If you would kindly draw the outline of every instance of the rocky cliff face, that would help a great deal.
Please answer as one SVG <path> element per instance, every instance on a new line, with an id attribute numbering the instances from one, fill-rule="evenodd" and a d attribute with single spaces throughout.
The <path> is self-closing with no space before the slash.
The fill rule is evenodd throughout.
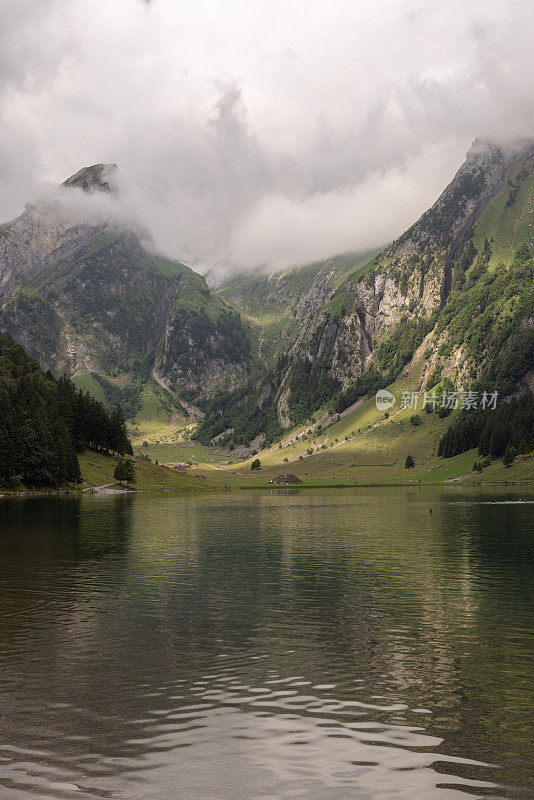
<path id="1" fill-rule="evenodd" d="M 312 361 L 319 359 L 328 363 L 330 372 L 343 386 L 362 373 L 372 359 L 376 342 L 395 326 L 408 306 L 408 301 L 390 276 L 380 273 L 361 281 L 347 281 L 340 296 L 345 302 L 337 314 L 330 304 L 319 311 L 301 333 L 290 352 L 293 359 L 304 358 Z"/>
<path id="2" fill-rule="evenodd" d="M 93 192 L 97 191 L 117 194 L 117 189 L 116 184 L 117 168 L 117 164 L 102 164 L 102 163 L 83 168 L 65 181 L 62 186 L 69 188 L 79 188 L 86 192 Z"/>
<path id="3" fill-rule="evenodd" d="M 25 282 L 44 270 L 48 264 L 53 264 L 58 247 L 65 250 L 72 246 L 91 239 L 104 226 L 90 226 L 82 225 L 71 219 L 58 217 L 57 211 L 52 204 L 41 204 L 37 206 L 29 206 L 24 214 L 17 219 L 0 227 L 0 296 L 6 297 Z"/>
<path id="4" fill-rule="evenodd" d="M 182 394 L 188 399 L 206 398 L 221 390 L 229 391 L 236 388 L 252 375 L 252 352 L 248 331 L 237 312 L 229 310 L 220 310 L 212 298 L 209 308 L 201 305 L 199 309 L 183 306 L 178 299 L 171 307 L 167 316 L 161 355 L 156 366 L 158 378 L 168 388 L 175 391 L 182 386 Z"/>
<path id="5" fill-rule="evenodd" d="M 18 218 L 0 226 L 0 297 L 8 295 L 25 282 L 53 267 L 59 258 L 64 258 L 72 248 L 78 247 L 89 241 L 108 226 L 105 217 L 99 220 L 93 217 L 90 221 L 75 211 L 74 204 L 70 210 L 65 192 L 41 198 L 26 206 L 25 212 Z M 98 164 L 84 168 L 63 183 L 62 187 L 81 190 L 87 194 L 102 192 L 111 193 L 114 183 L 115 165 Z"/>
<path id="6" fill-rule="evenodd" d="M 182 264 L 158 257 L 146 247 L 135 230 L 128 230 L 109 219 L 108 213 L 84 215 L 80 202 L 69 203 L 70 192 L 89 194 L 102 192 L 112 200 L 115 166 L 99 164 L 81 170 L 63 184 L 59 195 L 45 198 L 29 206 L 20 218 L 0 227 L 0 325 L 19 341 L 47 367 L 72 375 L 83 368 L 103 374 L 132 362 L 152 362 L 160 379 L 172 390 L 199 398 L 219 388 L 227 388 L 250 374 L 252 360 L 247 332 L 238 314 L 229 314 L 227 304 L 212 295 L 203 279 Z M 234 340 L 242 342 L 239 348 L 234 347 Z"/>

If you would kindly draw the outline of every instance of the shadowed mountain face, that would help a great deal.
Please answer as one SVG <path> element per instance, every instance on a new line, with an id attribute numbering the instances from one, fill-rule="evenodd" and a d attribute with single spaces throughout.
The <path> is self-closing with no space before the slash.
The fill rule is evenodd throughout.
<path id="1" fill-rule="evenodd" d="M 218 389 L 230 389 L 251 374 L 252 359 L 248 333 L 239 316 L 210 291 L 204 279 L 182 264 L 156 256 L 145 232 L 124 227 L 112 218 L 116 166 L 99 164 L 81 170 L 63 183 L 57 193 L 29 205 L 20 217 L 0 227 L 0 324 L 47 367 L 71 375 L 83 369 L 103 374 L 132 363 L 147 365 L 162 384 L 195 400 Z"/>

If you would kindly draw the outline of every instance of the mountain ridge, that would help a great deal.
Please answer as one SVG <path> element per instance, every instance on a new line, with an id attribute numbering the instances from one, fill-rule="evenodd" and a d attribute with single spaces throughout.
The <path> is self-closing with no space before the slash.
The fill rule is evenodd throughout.
<path id="1" fill-rule="evenodd" d="M 149 358 L 155 371 L 172 391 L 185 394 L 193 401 L 210 391 L 230 388 L 253 371 L 247 330 L 237 313 L 212 293 L 203 278 L 185 265 L 157 255 L 145 245 L 144 232 L 124 225 L 112 216 L 113 206 L 90 207 L 86 217 L 75 192 L 114 199 L 116 165 L 97 164 L 80 170 L 65 181 L 56 193 L 29 204 L 23 214 L 0 228 L 0 324 L 47 368 L 73 375 L 81 369 L 106 374 L 134 362 L 140 365 Z"/>
<path id="2" fill-rule="evenodd" d="M 369 374 L 364 393 L 395 381 L 421 348 L 428 353 L 421 388 L 439 384 L 445 376 L 461 389 L 482 378 L 495 381 L 508 393 L 534 364 L 534 353 L 529 320 L 533 319 L 533 263 L 534 241 L 531 228 L 534 223 L 534 148 L 531 142 L 506 151 L 495 144 L 477 141 L 453 179 L 430 209 L 393 243 L 372 259 L 366 269 L 347 278 L 324 305 L 307 318 L 287 354 L 267 376 L 254 395 L 257 413 L 265 413 L 266 397 L 278 422 L 275 436 L 308 418 L 328 400 L 339 406 L 342 397 L 357 398 L 358 382 Z M 212 409 L 197 431 L 201 441 L 224 425 L 229 430 L 240 413 L 229 401 Z M 251 398 L 242 401 L 241 414 L 252 419 Z M 512 252 L 507 264 L 495 261 L 504 246 Z"/>

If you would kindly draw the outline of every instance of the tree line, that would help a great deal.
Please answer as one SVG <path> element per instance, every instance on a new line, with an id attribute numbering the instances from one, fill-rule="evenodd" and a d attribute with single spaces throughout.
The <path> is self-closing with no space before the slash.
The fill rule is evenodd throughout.
<path id="1" fill-rule="evenodd" d="M 78 390 L 66 376 L 56 380 L 50 371 L 44 372 L 36 361 L 6 333 L 1 333 L 0 339 L 0 482 L 6 486 L 25 485 L 39 487 L 55 487 L 70 483 L 81 483 L 81 474 L 77 454 L 85 448 L 120 454 L 132 454 L 132 447 L 127 435 L 124 415 L 119 404 L 112 413 L 108 413 L 102 404 L 87 393 Z"/>
<path id="2" fill-rule="evenodd" d="M 480 456 L 503 457 L 508 448 L 513 448 L 516 453 L 527 453 L 534 445 L 534 395 L 530 392 L 525 392 L 521 396 L 499 403 L 495 409 L 477 410 L 463 410 L 455 421 L 449 427 L 439 442 L 438 455 L 448 458 L 478 447 Z"/>

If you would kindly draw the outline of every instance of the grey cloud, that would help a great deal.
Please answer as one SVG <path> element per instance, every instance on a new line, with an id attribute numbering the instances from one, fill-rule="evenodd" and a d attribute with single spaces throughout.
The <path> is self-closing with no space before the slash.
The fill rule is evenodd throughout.
<path id="1" fill-rule="evenodd" d="M 380 244 L 397 236 L 434 199 L 460 163 L 472 140 L 479 135 L 501 139 L 532 135 L 534 128 L 533 50 L 534 10 L 518 0 L 451 1 L 447 4 L 388 0 L 372 5 L 362 0 L 316 0 L 312 5 L 301 2 L 226 0 L 222 3 L 151 0 L 0 0 L 0 209 L 3 220 L 19 212 L 24 202 L 89 163 L 115 161 L 120 167 L 121 199 L 112 214 L 148 226 L 159 249 L 215 276 L 240 268 L 275 267 L 323 257 L 335 252 Z"/>

